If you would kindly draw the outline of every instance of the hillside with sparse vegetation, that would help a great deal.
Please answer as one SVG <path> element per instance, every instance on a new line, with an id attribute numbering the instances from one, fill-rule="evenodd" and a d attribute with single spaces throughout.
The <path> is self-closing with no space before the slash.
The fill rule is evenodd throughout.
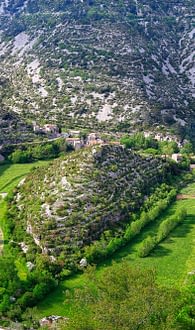
<path id="1" fill-rule="evenodd" d="M 133 219 L 132 214 L 139 210 L 147 196 L 151 194 L 157 186 L 168 181 L 172 167 L 160 159 L 148 156 L 143 157 L 120 146 L 106 145 L 82 149 L 69 155 L 63 160 L 57 160 L 49 168 L 42 168 L 32 173 L 18 190 L 11 211 L 14 222 L 13 227 L 14 240 L 23 241 L 28 252 L 28 245 L 34 243 L 38 250 L 46 255 L 55 262 L 60 261 L 71 269 L 71 264 L 78 263 L 84 254 L 83 248 L 93 242 L 100 239 L 101 235 L 108 230 L 107 236 L 116 236 L 120 237 L 127 223 Z M 34 259 L 33 255 L 27 252 L 27 258 Z"/>
<path id="2" fill-rule="evenodd" d="M 31 120 L 56 121 L 68 126 L 98 127 L 127 130 L 138 127 L 147 127 L 161 125 L 172 128 L 176 133 L 185 128 L 188 134 L 194 119 L 194 90 L 195 86 L 194 55 L 194 2 L 181 0 L 174 2 L 151 0 L 110 2 L 106 0 L 73 1 L 13 0 L 0 0 L 0 39 L 1 43 L 0 48 L 1 78 L 4 89 L 0 88 L 2 107 L 21 114 L 23 118 Z"/>

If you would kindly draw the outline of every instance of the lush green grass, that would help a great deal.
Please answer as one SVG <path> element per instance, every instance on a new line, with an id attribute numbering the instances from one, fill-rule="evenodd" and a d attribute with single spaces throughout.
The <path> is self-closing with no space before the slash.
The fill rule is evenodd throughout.
<path id="1" fill-rule="evenodd" d="M 157 280 L 160 285 L 180 288 L 184 285 L 188 272 L 195 269 L 195 248 L 193 248 L 195 239 L 195 203 L 193 199 L 181 200 L 174 203 L 154 224 L 150 225 L 135 239 L 129 244 L 119 251 L 111 258 L 101 263 L 96 270 L 96 276 L 101 276 L 104 271 L 109 271 L 109 267 L 112 267 L 112 261 L 119 262 L 123 259 L 127 259 L 132 267 L 139 266 L 142 268 L 155 268 L 157 272 Z M 76 288 L 84 286 L 87 282 L 89 284 L 88 276 L 84 274 L 80 275 L 77 275 L 65 281 L 38 306 L 37 314 L 40 317 L 47 315 L 55 314 L 65 316 L 70 316 L 77 312 L 74 308 L 74 300 L 69 299 L 69 293 L 73 291 Z M 144 258 L 139 258 L 137 255 L 137 250 L 140 243 L 146 236 L 155 234 L 160 222 L 175 212 L 175 210 L 182 207 L 186 207 L 188 213 L 186 218 L 183 223 L 174 230 L 162 243 L 158 245 L 148 257 Z"/>
<path id="2" fill-rule="evenodd" d="M 194 200 L 185 200 L 177 201 L 170 209 L 166 214 L 168 217 L 172 211 L 182 207 L 186 208 L 188 213 L 186 219 L 185 217 L 184 223 L 175 228 L 173 232 L 171 232 L 167 239 L 166 239 L 154 249 L 148 257 L 144 258 L 138 258 L 136 254 L 138 246 L 141 243 L 139 242 L 133 245 L 133 253 L 129 257 L 130 263 L 133 265 L 138 265 L 149 268 L 154 267 L 157 271 L 158 280 L 160 284 L 173 286 L 178 288 L 182 286 L 187 275 L 187 272 L 195 268 L 195 261 L 193 265 L 192 259 L 195 258 L 195 251 L 193 251 L 193 247 L 195 236 L 195 205 Z M 165 216 L 161 219 L 164 220 Z M 151 234 L 151 230 L 149 233 Z"/>
<path id="3" fill-rule="evenodd" d="M 181 191 L 182 194 L 188 194 L 195 195 L 195 182 L 191 184 L 186 187 L 184 187 Z"/>
<path id="4" fill-rule="evenodd" d="M 36 167 L 45 165 L 49 163 L 48 161 L 40 161 L 38 162 L 26 164 L 10 164 L 0 165 L 0 193 L 4 192 L 8 193 L 13 190 L 14 187 L 30 172 L 33 167 Z"/>

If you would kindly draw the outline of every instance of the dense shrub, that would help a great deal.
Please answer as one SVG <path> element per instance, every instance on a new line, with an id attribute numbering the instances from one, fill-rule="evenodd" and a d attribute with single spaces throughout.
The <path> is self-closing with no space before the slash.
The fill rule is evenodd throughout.
<path id="1" fill-rule="evenodd" d="M 140 257 L 144 257 L 148 255 L 149 253 L 155 246 L 157 244 L 156 241 L 155 237 L 148 236 L 142 243 L 140 247 L 139 246 L 138 254 Z"/>
<path id="2" fill-rule="evenodd" d="M 169 233 L 180 223 L 185 219 L 186 215 L 187 214 L 185 209 L 181 208 L 183 209 L 177 211 L 174 215 L 167 219 L 163 221 L 160 225 L 158 229 L 157 237 L 157 241 L 158 243 L 168 236 Z"/>
<path id="3" fill-rule="evenodd" d="M 50 159 L 58 157 L 60 153 L 64 152 L 69 151 L 68 147 L 64 139 L 59 139 L 57 140 L 52 142 L 35 145 L 30 145 L 23 146 L 19 149 L 14 150 L 8 157 L 9 160 L 13 163 L 27 163 L 38 160 Z"/>
<path id="4" fill-rule="evenodd" d="M 138 250 L 138 255 L 141 257 L 146 257 L 155 247 L 158 244 L 164 239 L 166 238 L 171 231 L 185 219 L 187 213 L 185 209 L 181 208 L 183 209 L 178 210 L 175 214 L 162 222 L 161 223 L 158 229 L 156 236 L 154 237 L 149 236 L 143 241 Z"/>

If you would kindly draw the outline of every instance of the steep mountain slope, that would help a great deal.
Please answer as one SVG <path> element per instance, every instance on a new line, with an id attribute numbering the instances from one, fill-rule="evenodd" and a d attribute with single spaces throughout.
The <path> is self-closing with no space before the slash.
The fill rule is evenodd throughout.
<path id="1" fill-rule="evenodd" d="M 81 1 L 57 0 L 53 1 L 37 0 L 0 0 L 0 28 L 1 32 L 0 61 L 4 76 L 10 76 L 10 85 L 11 95 L 4 96 L 4 104 L 11 110 L 22 113 L 26 118 L 41 118 L 48 121 L 59 120 L 67 125 L 76 124 L 84 126 L 93 126 L 99 124 L 103 126 L 121 128 L 159 123 L 167 125 L 180 126 L 187 126 L 194 121 L 195 73 L 194 57 L 195 53 L 194 0 L 167 1 L 145 0 L 102 1 L 96 0 Z"/>
<path id="2" fill-rule="evenodd" d="M 50 167 L 36 170 L 18 187 L 16 196 L 11 208 L 12 220 L 14 224 L 14 241 L 18 241 L 25 247 L 28 257 L 35 259 L 36 255 L 32 258 L 32 244 L 36 244 L 38 250 L 53 260 L 62 260 L 68 264 L 82 256 L 83 247 L 98 239 L 105 230 L 111 230 L 112 234 L 118 236 L 133 212 L 139 209 L 146 197 L 150 195 L 154 188 L 167 181 L 170 171 L 169 165 L 160 159 L 149 157 L 142 157 L 120 146 L 110 145 L 87 148 L 70 154 L 63 159 L 56 160 Z"/>
<path id="3" fill-rule="evenodd" d="M 1 146 L 5 144 L 11 144 L 29 141 L 33 141 L 36 137 L 32 130 L 32 126 L 27 124 L 21 117 L 21 116 L 11 111 L 4 109 L 0 109 L 0 146 Z"/>

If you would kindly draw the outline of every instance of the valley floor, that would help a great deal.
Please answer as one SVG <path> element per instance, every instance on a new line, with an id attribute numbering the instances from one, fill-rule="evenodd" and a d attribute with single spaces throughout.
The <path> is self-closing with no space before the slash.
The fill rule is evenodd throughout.
<path id="1" fill-rule="evenodd" d="M 105 260 L 96 267 L 96 276 L 99 277 L 112 266 L 112 262 L 119 262 L 123 259 L 126 259 L 132 267 L 137 266 L 143 269 L 150 268 L 156 269 L 158 283 L 163 286 L 175 287 L 180 288 L 185 285 L 187 279 L 190 275 L 187 273 L 195 271 L 195 202 L 192 197 L 195 193 L 195 184 L 194 182 L 180 192 L 185 195 L 186 199 L 179 199 L 154 223 L 149 225 L 130 243 L 119 251 L 111 258 Z M 85 284 L 89 284 L 89 277 L 85 274 L 78 274 L 61 283 L 57 289 L 53 292 L 37 306 L 36 315 L 39 319 L 45 316 L 52 315 L 60 315 L 69 317 L 77 312 L 74 306 L 74 300 L 70 299 L 71 294 L 75 288 L 82 288 Z M 187 208 L 187 216 L 184 222 L 179 226 L 160 244 L 154 249 L 148 257 L 144 258 L 139 258 L 137 254 L 138 248 L 144 238 L 149 235 L 153 236 L 156 232 L 160 222 L 182 207 Z M 31 169 L 32 167 L 45 165 L 48 162 L 37 162 L 39 163 L 27 164 L 6 165 L 0 166 L 0 193 L 9 193 L 24 177 Z M 4 217 L 6 210 L 6 201 L 2 198 L 0 201 L 0 226 L 4 232 L 4 240 L 6 240 L 6 231 L 4 231 Z M 3 248 L 1 244 L 0 249 Z"/>

